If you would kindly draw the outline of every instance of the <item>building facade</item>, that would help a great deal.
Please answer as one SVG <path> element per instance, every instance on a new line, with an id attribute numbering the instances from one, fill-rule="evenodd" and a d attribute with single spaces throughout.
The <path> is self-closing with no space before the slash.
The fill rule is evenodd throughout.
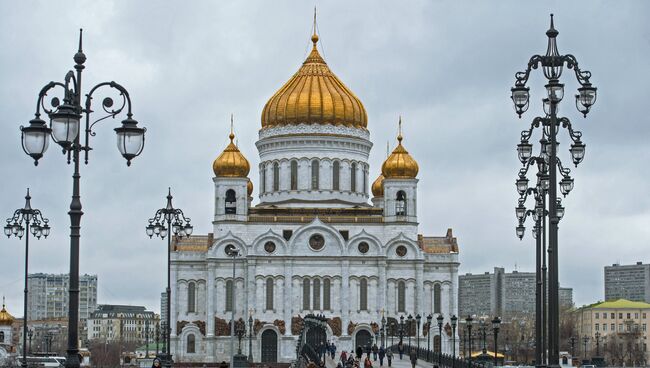
<path id="1" fill-rule="evenodd" d="M 645 366 L 650 359 L 650 353 L 648 349 L 648 325 L 650 321 L 650 303 L 630 301 L 623 299 L 612 301 L 600 302 L 579 308 L 574 312 L 577 334 L 580 338 L 580 344 L 584 343 L 583 337 L 587 337 L 587 356 L 593 356 L 597 355 L 604 356 L 609 365 L 628 366 Z M 598 344 L 596 344 L 596 337 L 598 333 Z"/>
<path id="2" fill-rule="evenodd" d="M 69 274 L 52 274 L 36 273 L 28 275 L 28 320 L 38 320 L 62 318 L 68 318 Z M 79 316 L 82 320 L 88 318 L 89 314 L 97 308 L 97 275 L 89 275 L 85 274 L 79 276 Z"/>
<path id="3" fill-rule="evenodd" d="M 418 229 L 418 164 L 403 146 L 401 130 L 395 148 L 383 164 L 378 177 L 371 185 L 368 159 L 372 145 L 365 108 L 361 102 L 331 71 L 317 50 L 318 36 L 313 34 L 313 49 L 296 74 L 272 96 L 262 111 L 262 125 L 256 145 L 259 152 L 258 205 L 252 206 L 253 184 L 249 178 L 250 165 L 234 142 L 234 133 L 230 134 L 230 143 L 214 162 L 213 231 L 206 235 L 197 235 L 174 242 L 172 257 L 172 352 L 177 362 L 212 362 L 230 359 L 230 322 L 232 312 L 239 324 L 253 320 L 252 359 L 264 362 L 289 361 L 296 358 L 296 344 L 306 313 L 324 314 L 329 320 L 325 338 L 336 343 L 340 352 L 369 344 L 379 332 L 384 317 L 388 328 L 402 316 L 421 314 L 423 324 L 427 315 L 443 314 L 445 327 L 440 337 L 436 328 L 432 330 L 434 347 L 448 353 L 452 351 L 450 317 L 457 313 L 458 244 L 450 229 L 441 237 L 422 236 Z M 318 331 L 309 329 L 307 339 Z M 239 257 L 230 257 L 233 250 L 238 252 Z"/>
<path id="4" fill-rule="evenodd" d="M 155 340 L 154 334 L 156 326 L 159 322 L 159 316 L 151 311 L 147 311 L 144 306 L 119 305 L 99 305 L 97 309 L 91 313 L 89 317 L 86 321 L 89 340 L 132 342 L 140 344 Z"/>
<path id="5" fill-rule="evenodd" d="M 17 352 L 15 342 L 14 331 L 12 327 L 15 319 L 7 310 L 3 299 L 2 309 L 0 311 L 0 364 L 4 364 L 8 365 L 13 355 Z"/>
<path id="6" fill-rule="evenodd" d="M 536 274 L 532 272 L 524 272 L 514 271 L 507 274 L 503 268 L 495 267 L 493 273 L 486 272 L 482 274 L 467 274 L 459 276 L 458 304 L 461 316 L 473 315 L 482 316 L 500 316 L 504 318 L 524 317 L 534 315 L 535 311 L 536 289 Z M 569 308 L 573 306 L 573 289 L 561 287 L 559 293 L 561 308 Z"/>
<path id="7" fill-rule="evenodd" d="M 633 301 L 640 301 L 650 303 L 650 264 L 644 264 L 640 261 L 633 265 L 626 265 L 614 264 L 611 266 L 604 266 L 605 300 L 610 300 L 625 299 Z"/>

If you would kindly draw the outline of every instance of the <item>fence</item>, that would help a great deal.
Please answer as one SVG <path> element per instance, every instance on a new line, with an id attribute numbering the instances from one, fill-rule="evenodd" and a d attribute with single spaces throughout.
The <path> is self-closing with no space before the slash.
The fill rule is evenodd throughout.
<path id="1" fill-rule="evenodd" d="M 421 347 L 411 346 L 407 344 L 402 344 L 404 355 L 408 357 L 412 349 L 416 351 L 419 360 L 423 360 L 429 363 L 437 364 L 441 368 L 486 368 L 485 363 L 470 360 L 448 354 L 440 353 Z M 398 345 L 393 345 L 389 347 L 393 352 L 394 354 L 398 352 Z"/>

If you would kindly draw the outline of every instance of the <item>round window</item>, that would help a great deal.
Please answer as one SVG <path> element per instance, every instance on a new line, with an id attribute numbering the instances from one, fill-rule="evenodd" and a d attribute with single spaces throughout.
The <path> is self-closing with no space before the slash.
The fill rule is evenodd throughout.
<path id="1" fill-rule="evenodd" d="M 407 248 L 403 245 L 401 245 L 396 248 L 396 254 L 401 257 L 404 257 L 407 253 Z"/>
<path id="2" fill-rule="evenodd" d="M 369 244 L 366 242 L 361 242 L 360 244 L 359 242 L 358 248 L 359 252 L 363 254 L 367 253 L 369 250 Z"/>
<path id="3" fill-rule="evenodd" d="M 309 244 L 312 249 L 317 251 L 322 249 L 324 246 L 325 241 L 323 236 L 319 234 L 315 234 L 311 236 L 309 240 Z"/>
<path id="4" fill-rule="evenodd" d="M 233 252 L 237 253 L 237 248 L 232 244 L 228 244 L 225 248 L 225 253 L 227 256 L 231 256 L 234 254 L 232 254 Z"/>
<path id="5" fill-rule="evenodd" d="M 267 253 L 272 253 L 276 250 L 276 246 L 274 242 L 270 241 L 268 241 L 264 244 L 264 248 Z"/>

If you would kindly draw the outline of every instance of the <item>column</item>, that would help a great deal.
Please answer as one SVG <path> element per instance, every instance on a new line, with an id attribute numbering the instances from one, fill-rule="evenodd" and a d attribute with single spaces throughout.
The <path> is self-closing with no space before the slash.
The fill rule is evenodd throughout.
<path id="1" fill-rule="evenodd" d="M 441 286 L 441 312 L 445 318 L 445 325 L 448 321 L 451 316 L 451 310 L 450 306 L 451 300 L 451 289 L 449 283 L 443 283 Z M 441 338 L 441 342 L 443 342 L 442 349 L 445 353 L 451 354 L 451 341 L 449 337 L 443 331 L 443 335 Z"/>
<path id="2" fill-rule="evenodd" d="M 389 312 L 389 308 L 386 302 L 387 298 L 386 299 L 387 287 L 387 280 L 386 272 L 387 264 L 386 260 L 379 260 L 378 263 L 379 275 L 377 295 L 377 305 L 385 310 L 385 314 Z M 381 319 L 381 316 L 378 318 Z"/>
<path id="3" fill-rule="evenodd" d="M 293 310 L 292 309 L 293 290 L 292 286 L 293 266 L 293 260 L 285 260 L 284 279 L 283 302 L 283 312 L 285 324 L 285 336 L 291 336 L 291 326 Z"/>
<path id="4" fill-rule="evenodd" d="M 340 297 L 341 303 L 342 334 L 344 336 L 348 336 L 348 325 L 350 321 L 350 304 L 349 281 L 349 260 L 343 260 L 341 263 L 341 293 Z"/>
<path id="5" fill-rule="evenodd" d="M 207 328 L 206 335 L 206 357 L 208 362 L 214 362 L 214 340 L 215 318 L 214 314 L 215 308 L 214 302 L 215 296 L 215 266 L 209 262 L 207 264 L 206 301 L 206 324 Z"/>
<path id="6" fill-rule="evenodd" d="M 251 308 L 256 311 L 256 297 L 257 289 L 255 283 L 256 265 L 255 260 L 246 259 L 247 263 L 246 269 L 247 271 L 247 285 L 245 293 L 246 293 L 246 309 L 243 318 L 248 322 L 248 313 Z"/>
<path id="7" fill-rule="evenodd" d="M 424 273 L 423 275 L 424 261 L 417 261 L 416 266 L 416 282 L 415 286 L 416 300 L 416 304 L 414 310 L 414 312 L 417 316 L 418 312 L 422 317 L 421 323 L 426 320 L 426 316 L 424 313 L 423 303 L 424 297 Z M 420 326 L 420 332 L 422 332 L 422 326 Z"/>
<path id="8" fill-rule="evenodd" d="M 171 293 L 170 300 L 170 316 L 171 334 L 170 338 L 176 337 L 178 331 L 176 331 L 177 319 L 177 308 L 178 296 L 179 290 L 177 282 L 177 276 L 178 274 L 176 265 L 171 265 L 170 272 L 170 289 Z"/>

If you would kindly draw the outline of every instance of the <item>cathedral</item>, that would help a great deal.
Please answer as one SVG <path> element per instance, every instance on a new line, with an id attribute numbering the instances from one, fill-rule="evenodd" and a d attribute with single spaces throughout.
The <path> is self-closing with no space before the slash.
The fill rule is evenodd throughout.
<path id="1" fill-rule="evenodd" d="M 450 228 L 444 236 L 423 236 L 418 229 L 418 164 L 406 149 L 407 142 L 400 131 L 395 147 L 378 171 L 371 172 L 368 161 L 372 146 L 366 110 L 360 99 L 333 73 L 319 52 L 317 35 L 314 30 L 311 51 L 296 73 L 268 100 L 261 113 L 261 126 L 256 146 L 259 152 L 259 182 L 255 184 L 260 203 L 252 207 L 254 184 L 249 178 L 250 164 L 237 147 L 231 130 L 230 143 L 213 162 L 214 204 L 213 232 L 173 241 L 171 260 L 171 352 L 176 362 L 219 362 L 230 358 L 230 320 L 234 310 L 235 325 L 245 330 L 241 351 L 257 362 L 288 362 L 296 358 L 296 346 L 306 314 L 323 314 L 327 319 L 326 340 L 336 343 L 338 352 L 373 343 L 397 344 L 400 317 L 421 316 L 419 325 L 410 332 L 413 346 L 418 335 L 422 347 L 430 337 L 432 349 L 451 354 L 453 341 L 450 317 L 457 314 L 458 269 L 459 265 L 458 244 Z M 441 335 L 436 318 L 441 314 L 444 319 Z M 248 331 L 252 331 L 252 349 L 248 349 Z M 238 252 L 238 257 L 230 257 L 232 249 Z M 428 315 L 434 322 L 427 326 Z"/>

